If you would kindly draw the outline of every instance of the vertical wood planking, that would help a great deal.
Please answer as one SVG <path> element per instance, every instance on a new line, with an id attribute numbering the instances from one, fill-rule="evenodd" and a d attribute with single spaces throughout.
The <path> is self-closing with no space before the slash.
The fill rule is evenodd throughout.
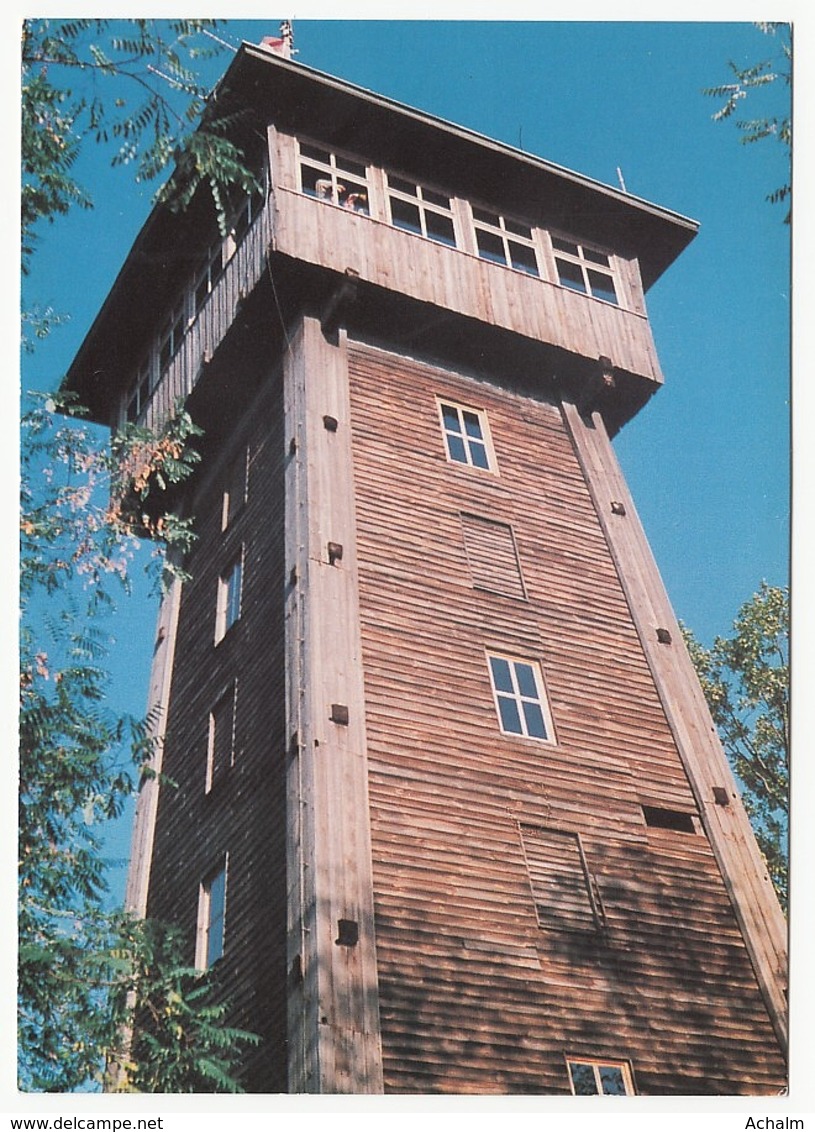
<path id="1" fill-rule="evenodd" d="M 345 340 L 341 332 L 337 346 L 327 342 L 317 321 L 306 318 L 285 364 L 287 439 L 291 446 L 287 475 L 287 548 L 292 574 L 286 610 L 287 702 L 290 735 L 297 737 L 289 754 L 288 923 L 290 970 L 300 971 L 301 978 L 290 997 L 290 1091 L 318 1093 L 382 1092 L 381 1051 L 374 930 L 364 697 L 359 620 L 355 514 Z M 356 925 L 357 942 L 340 943 L 340 920 Z M 329 556 L 328 542 L 342 546 L 342 558 Z M 347 723 L 336 706 L 347 710 Z M 325 416 L 337 424 L 327 429 Z"/>
<path id="2" fill-rule="evenodd" d="M 708 837 L 718 860 L 779 1040 L 786 1049 L 787 1035 L 786 979 L 787 975 L 786 924 L 758 847 L 668 597 L 600 415 L 593 413 L 590 425 L 584 422 L 574 405 L 564 403 L 563 412 L 623 585 L 657 688 L 686 769 Z M 730 800 L 726 807 L 715 802 L 712 787 L 725 787 Z M 614 515 L 611 511 L 612 499 L 624 503 L 625 515 Z M 656 632 L 659 627 L 670 631 L 670 643 L 659 643 Z"/>

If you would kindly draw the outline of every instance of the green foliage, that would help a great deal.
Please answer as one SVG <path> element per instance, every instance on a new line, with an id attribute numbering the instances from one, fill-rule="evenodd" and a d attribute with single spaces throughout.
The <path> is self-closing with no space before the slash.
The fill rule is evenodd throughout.
<path id="1" fill-rule="evenodd" d="M 739 609 L 730 638 L 717 637 L 709 650 L 700 645 L 689 631 L 684 630 L 688 647 L 725 749 L 732 766 L 743 787 L 743 799 L 782 906 L 787 907 L 788 879 L 789 707 L 789 591 L 763 583 L 757 593 Z"/>
<path id="2" fill-rule="evenodd" d="M 221 225 L 225 224 L 224 198 L 230 187 L 239 183 L 247 192 L 259 187 L 240 150 L 226 135 L 237 114 L 233 109 L 224 117 L 208 100 L 209 90 L 198 76 L 197 67 L 224 48 L 214 33 L 221 20 L 88 19 L 61 21 L 24 20 L 22 45 L 22 249 L 24 272 L 34 251 L 37 226 L 69 211 L 72 206 L 92 207 L 91 197 L 74 177 L 74 168 L 86 140 L 112 147 L 112 165 L 133 167 L 137 181 L 152 181 L 177 164 L 169 183 L 159 190 L 158 197 L 174 209 L 184 207 L 202 184 L 209 186 Z"/>
<path id="3" fill-rule="evenodd" d="M 755 26 L 766 35 L 775 37 L 778 48 L 775 58 L 766 59 L 746 68 L 740 68 L 731 61 L 729 65 L 735 81 L 705 89 L 702 94 L 724 101 L 713 115 L 714 122 L 730 119 L 749 94 L 755 97 L 762 90 L 766 92 L 779 82 L 789 89 L 792 77 L 792 48 L 789 23 L 763 22 Z M 783 114 L 767 114 L 756 118 L 735 120 L 735 125 L 742 135 L 740 140 L 745 145 L 769 138 L 775 138 L 784 146 L 788 156 L 791 148 L 792 134 L 788 94 L 783 102 L 787 109 Z M 767 196 L 768 202 L 779 203 L 791 198 L 791 183 L 787 181 Z M 788 211 L 784 222 L 790 223 L 792 213 Z"/>
<path id="4" fill-rule="evenodd" d="M 107 911 L 107 885 L 102 837 L 106 821 L 118 816 L 153 751 L 146 724 L 115 715 L 107 706 L 109 641 L 104 615 L 113 610 L 116 589 L 127 589 L 143 534 L 162 540 L 147 562 L 158 584 L 165 572 L 167 551 L 184 550 L 192 536 L 188 525 L 165 511 L 166 492 L 190 475 L 198 457 L 188 442 L 199 432 L 182 411 L 158 435 L 132 426 L 116 437 L 110 450 L 99 447 L 87 426 L 77 421 L 55 423 L 56 404 L 39 397 L 23 418 L 21 486 L 21 571 L 18 972 L 19 1082 L 23 1090 L 64 1092 L 101 1083 L 105 1061 L 120 1047 L 123 1028 L 135 1009 L 152 1022 L 138 1034 L 128 1062 L 129 1087 L 188 1091 L 192 1086 L 233 1092 L 239 1086 L 231 1074 L 233 1042 L 246 1039 L 221 1023 L 226 1011 L 209 982 L 181 966 L 177 943 L 157 925 L 135 923 Z"/>
<path id="5" fill-rule="evenodd" d="M 182 963 L 183 941 L 176 930 L 152 921 L 131 921 L 123 923 L 123 936 L 128 963 L 128 975 L 118 985 L 115 1001 L 117 1015 L 124 1021 L 131 1020 L 131 1001 L 136 1001 L 135 1030 L 119 1052 L 114 1048 L 109 1053 L 109 1074 L 113 1091 L 159 1093 L 241 1092 L 237 1073 L 243 1045 L 258 1045 L 258 1035 L 224 1024 L 228 1006 L 219 998 L 217 985 L 210 973 L 203 973 Z"/>

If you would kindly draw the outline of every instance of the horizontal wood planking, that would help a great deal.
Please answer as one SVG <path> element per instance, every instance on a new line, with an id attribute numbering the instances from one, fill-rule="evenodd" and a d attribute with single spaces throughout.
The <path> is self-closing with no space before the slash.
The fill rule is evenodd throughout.
<path id="1" fill-rule="evenodd" d="M 218 977 L 232 1006 L 231 1022 L 262 1034 L 263 1046 L 247 1053 L 243 1084 L 250 1091 L 285 1092 L 287 1085 L 286 1025 L 285 722 L 282 596 L 286 577 L 283 550 L 283 463 L 282 406 L 279 376 L 270 376 L 238 432 L 212 456 L 211 471 L 190 504 L 199 538 L 186 563 L 193 579 L 185 584 L 181 602 L 163 770 L 177 784 L 160 787 L 148 914 L 179 924 L 186 934 L 189 961 L 193 960 L 199 884 L 208 871 L 228 854 L 224 955 L 218 962 Z M 205 794 L 208 714 L 233 679 L 236 683 L 234 765 Z M 241 617 L 217 646 L 214 642 L 217 578 L 242 546 L 244 563 Z M 236 457 L 249 447 L 248 499 L 227 529 L 222 531 L 223 492 Z"/>
<path id="2" fill-rule="evenodd" d="M 552 282 L 504 267 L 373 219 L 318 201 L 295 190 L 277 186 L 275 193 L 274 250 L 341 273 L 352 268 L 364 281 L 561 348 L 593 360 L 607 355 L 616 367 L 659 383 L 663 381 L 648 320 L 643 314 L 584 295 Z"/>
<path id="3" fill-rule="evenodd" d="M 593 504 L 558 409 L 421 362 L 349 343 L 379 974 L 386 1091 L 568 1093 L 564 1055 L 632 1060 L 642 1093 L 775 1093 L 784 1083 L 783 1062 L 713 853 L 704 835 L 648 829 L 641 803 L 698 812 Z M 521 821 L 579 833 L 607 913 L 608 939 L 538 929 L 517 825 Z M 545 744 L 499 733 L 484 654 L 487 646 L 542 663 L 558 742 Z M 470 580 L 460 521 L 461 511 L 513 524 L 529 600 L 475 591 Z M 447 461 L 435 404 L 437 394 L 487 411 L 498 461 L 498 476 Z M 539 954 L 539 971 L 529 966 L 529 947 Z"/>

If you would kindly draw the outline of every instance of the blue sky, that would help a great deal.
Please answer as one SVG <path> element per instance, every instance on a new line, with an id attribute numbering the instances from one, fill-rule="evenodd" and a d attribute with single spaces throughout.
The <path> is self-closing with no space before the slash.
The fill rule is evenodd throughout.
<path id="1" fill-rule="evenodd" d="M 700 234 L 646 297 L 666 386 L 620 434 L 615 445 L 677 614 L 705 642 L 728 630 L 738 609 L 763 580 L 782 585 L 787 579 L 789 522 L 789 233 L 782 206 L 769 205 L 764 197 L 786 179 L 784 152 L 774 141 L 745 147 L 732 124 L 711 121 L 718 104 L 701 90 L 729 80 L 728 59 L 746 67 L 773 52 L 774 43 L 749 23 L 604 22 L 342 21 L 295 20 L 296 60 L 486 134 L 614 186 L 620 169 L 628 192 L 700 221 Z M 76 211 L 44 229 L 26 291 L 30 300 L 71 316 L 24 364 L 23 388 L 53 388 L 59 382 L 103 301 L 149 209 L 154 186 L 137 186 L 127 169 L 112 170 L 99 148 L 90 147 L 77 172 L 96 200 L 93 212 Z M 142 586 L 134 599 L 120 604 L 112 669 L 117 708 L 143 714 L 156 615 Z M 256 41 L 279 27 L 275 20 L 230 22 L 221 34 L 230 42 Z M 126 853 L 126 836 L 111 851 L 119 859 Z M 227 62 L 226 56 L 212 71 L 213 82 Z"/>

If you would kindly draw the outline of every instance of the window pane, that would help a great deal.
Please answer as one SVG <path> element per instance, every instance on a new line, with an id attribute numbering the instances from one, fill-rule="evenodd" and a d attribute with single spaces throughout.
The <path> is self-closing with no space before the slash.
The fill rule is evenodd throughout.
<path id="1" fill-rule="evenodd" d="M 465 409 L 462 413 L 464 423 L 465 431 L 468 436 L 480 440 L 484 439 L 478 415 Z"/>
<path id="2" fill-rule="evenodd" d="M 607 255 L 603 253 L 590 248 L 584 247 L 583 250 L 583 257 L 587 260 L 594 263 L 606 266 L 609 266 L 609 260 Z"/>
<path id="3" fill-rule="evenodd" d="M 513 685 L 510 672 L 509 662 L 501 658 L 495 657 L 490 657 L 490 663 L 496 690 L 511 693 L 513 692 Z"/>
<path id="4" fill-rule="evenodd" d="M 516 677 L 521 695 L 534 699 L 538 698 L 538 690 L 533 669 L 529 664 L 519 662 L 515 662 L 515 669 Z"/>
<path id="5" fill-rule="evenodd" d="M 519 244 L 512 241 L 508 241 L 509 248 L 512 266 L 517 269 L 528 273 L 535 276 L 539 275 L 534 248 Z"/>
<path id="6" fill-rule="evenodd" d="M 507 263 L 503 240 L 498 236 L 492 233 L 480 229 L 476 229 L 476 234 L 478 249 L 480 257 L 488 260 L 506 265 Z"/>
<path id="7" fill-rule="evenodd" d="M 466 451 L 463 440 L 460 435 L 452 434 L 447 433 L 446 437 L 448 452 L 451 459 L 457 462 L 468 463 Z"/>
<path id="8" fill-rule="evenodd" d="M 344 207 L 350 210 L 362 213 L 368 215 L 368 200 L 367 189 L 364 184 L 359 184 L 346 180 L 343 184 L 341 191 L 338 192 L 339 203 Z"/>
<path id="9" fill-rule="evenodd" d="M 422 189 L 422 198 L 427 202 L 448 209 L 450 208 L 450 202 L 449 197 L 429 189 Z"/>
<path id="10" fill-rule="evenodd" d="M 507 219 L 505 219 L 504 224 L 506 231 L 515 235 L 523 236 L 527 239 L 532 239 L 532 234 L 531 229 L 527 226 L 518 222 Z"/>
<path id="11" fill-rule="evenodd" d="M 528 735 L 533 738 L 546 739 L 547 735 L 543 716 L 540 705 L 536 702 L 524 701 L 523 706 L 524 717 L 526 724 L 526 730 Z"/>
<path id="12" fill-rule="evenodd" d="M 330 164 L 330 152 L 310 144 L 300 142 L 300 151 L 302 156 L 311 158 L 322 162 L 326 164 Z"/>
<path id="13" fill-rule="evenodd" d="M 458 412 L 455 407 L 447 405 L 442 405 L 442 412 L 445 430 L 461 433 L 461 426 Z"/>
<path id="14" fill-rule="evenodd" d="M 212 880 L 209 887 L 208 900 L 208 921 L 206 966 L 211 966 L 223 953 L 225 896 L 225 873 L 222 869 Z"/>
<path id="15" fill-rule="evenodd" d="M 587 1064 L 569 1062 L 569 1069 L 574 1089 L 575 1095 L 597 1095 L 597 1089 L 593 1067 Z"/>
<path id="16" fill-rule="evenodd" d="M 417 185 L 401 178 L 388 174 L 388 184 L 396 190 L 415 197 L 417 196 Z"/>
<path id="17" fill-rule="evenodd" d="M 552 244 L 554 249 L 563 251 L 575 256 L 579 256 L 579 250 L 577 244 L 563 239 L 559 237 L 553 236 L 552 239 Z"/>
<path id="18" fill-rule="evenodd" d="M 601 1066 L 599 1068 L 603 1094 L 610 1095 L 626 1095 L 625 1084 L 622 1069 L 618 1066 Z"/>
<path id="19" fill-rule="evenodd" d="M 587 293 L 587 289 L 585 283 L 582 270 L 579 265 L 568 262 L 557 258 L 556 261 L 560 283 L 565 286 L 583 293 Z"/>
<path id="20" fill-rule="evenodd" d="M 301 180 L 303 192 L 321 199 L 332 199 L 332 181 L 330 175 L 323 171 L 306 164 L 301 164 Z"/>
<path id="21" fill-rule="evenodd" d="M 420 215 L 418 207 L 414 205 L 391 196 L 390 200 L 392 221 L 395 226 L 417 233 L 422 234 Z"/>
<path id="22" fill-rule="evenodd" d="M 456 243 L 453 224 L 452 220 L 448 217 L 442 216 L 431 211 L 426 211 L 425 216 L 427 232 L 428 237 L 435 240 L 449 245 L 455 247 Z"/>
<path id="23" fill-rule="evenodd" d="M 470 441 L 469 445 L 471 462 L 474 466 L 482 469 L 489 470 L 489 463 L 486 449 L 483 443 L 476 441 Z"/>
<path id="24" fill-rule="evenodd" d="M 616 292 L 611 277 L 601 272 L 589 269 L 588 274 L 589 282 L 593 296 L 595 296 L 616 304 L 617 300 Z"/>
<path id="25" fill-rule="evenodd" d="M 366 168 L 363 164 L 344 158 L 338 158 L 336 161 L 337 170 L 343 173 L 349 173 L 352 177 L 366 178 Z"/>
<path id="26" fill-rule="evenodd" d="M 500 219 L 498 214 L 481 208 L 473 207 L 473 216 L 475 220 L 497 227 L 500 227 Z"/>
<path id="27" fill-rule="evenodd" d="M 498 696 L 498 703 L 502 726 L 504 730 L 512 733 L 519 734 L 523 733 L 520 717 L 517 704 L 515 700 L 504 696 Z"/>

